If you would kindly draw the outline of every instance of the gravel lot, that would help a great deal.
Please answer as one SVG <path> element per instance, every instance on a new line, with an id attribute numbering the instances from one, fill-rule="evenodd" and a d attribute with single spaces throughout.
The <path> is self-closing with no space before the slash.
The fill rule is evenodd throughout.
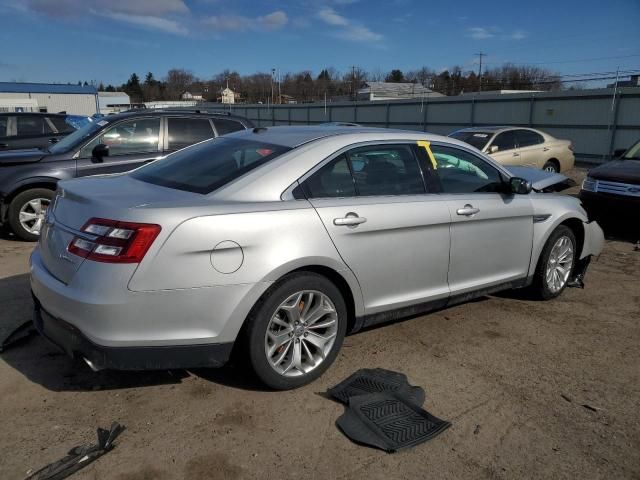
<path id="1" fill-rule="evenodd" d="M 63 456 L 72 446 L 95 439 L 95 428 L 116 420 L 128 426 L 115 450 L 76 474 L 73 478 L 159 479 L 236 478 L 287 479 L 303 473 L 306 478 L 381 478 L 640 478 L 640 251 L 634 251 L 633 237 L 608 239 L 604 253 L 591 265 L 585 290 L 571 289 L 552 302 L 529 301 L 514 293 L 493 296 L 417 318 L 377 328 L 348 337 L 335 365 L 316 383 L 292 392 L 268 392 L 238 369 L 142 373 L 92 372 L 81 363 L 71 361 L 38 336 L 0 356 L 0 479 L 24 478 L 25 474 Z M 352 444 L 333 424 L 344 408 L 324 397 L 325 390 L 361 367 L 382 367 L 407 373 L 411 382 L 427 390 L 426 410 L 453 423 L 451 428 L 427 444 L 393 455 Z M 0 338 L 30 316 L 31 305 L 26 262 L 33 246 L 5 236 L 0 241 Z"/>

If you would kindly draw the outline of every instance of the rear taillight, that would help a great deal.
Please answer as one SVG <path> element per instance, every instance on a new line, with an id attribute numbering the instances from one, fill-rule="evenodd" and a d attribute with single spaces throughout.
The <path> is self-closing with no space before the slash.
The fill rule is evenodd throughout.
<path id="1" fill-rule="evenodd" d="M 146 253 L 161 230 L 160 225 L 152 224 L 126 222 L 97 218 L 91 218 L 80 230 L 97 238 L 90 240 L 77 236 L 73 238 L 68 247 L 68 251 L 73 254 L 91 260 L 110 263 L 139 263 Z"/>
<path id="2" fill-rule="evenodd" d="M 574 152 L 574 147 L 572 142 L 570 142 L 568 147 L 570 151 Z"/>

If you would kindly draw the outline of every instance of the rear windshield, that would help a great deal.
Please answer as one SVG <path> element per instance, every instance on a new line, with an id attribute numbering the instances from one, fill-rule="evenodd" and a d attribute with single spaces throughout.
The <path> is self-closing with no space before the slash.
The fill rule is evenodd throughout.
<path id="1" fill-rule="evenodd" d="M 469 144 L 480 150 L 484 148 L 489 140 L 493 135 L 493 133 L 487 132 L 477 132 L 462 131 L 458 132 L 455 132 L 449 135 L 451 137 Z"/>
<path id="2" fill-rule="evenodd" d="M 288 147 L 241 139 L 223 137 L 205 141 L 172 154 L 165 158 L 151 163 L 129 174 L 138 180 L 166 187 L 202 194 L 208 194 L 253 169 L 260 166 L 290 150 Z"/>

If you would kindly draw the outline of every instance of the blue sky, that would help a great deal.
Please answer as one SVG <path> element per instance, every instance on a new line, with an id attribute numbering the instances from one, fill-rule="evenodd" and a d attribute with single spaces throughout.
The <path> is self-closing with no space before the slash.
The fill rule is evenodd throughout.
<path id="1" fill-rule="evenodd" d="M 170 68 L 184 68 L 205 79 L 227 68 L 246 74 L 278 68 L 283 71 L 311 70 L 316 73 L 325 66 L 332 66 L 343 72 L 355 65 L 369 71 L 407 70 L 428 66 L 438 71 L 456 65 L 469 69 L 477 69 L 475 52 L 487 52 L 485 60 L 491 67 L 505 62 L 532 63 L 566 74 L 612 71 L 616 69 L 640 69 L 640 0 L 611 0 L 508 2 L 389 0 L 382 1 L 350 0 L 247 1 L 203 0 L 0 0 L 0 16 L 3 20 L 0 32 L 0 81 L 71 82 L 91 80 L 120 84 L 134 71 L 142 77 L 148 70 L 162 78 Z"/>

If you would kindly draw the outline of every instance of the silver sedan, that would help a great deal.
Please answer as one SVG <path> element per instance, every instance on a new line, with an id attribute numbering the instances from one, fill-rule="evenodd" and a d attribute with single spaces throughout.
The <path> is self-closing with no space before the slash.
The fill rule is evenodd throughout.
<path id="1" fill-rule="evenodd" d="M 244 358 L 264 383 L 277 390 L 298 387 L 319 377 L 335 359 L 347 332 L 454 304 L 498 290 L 526 287 L 542 299 L 556 298 L 568 284 L 581 284 L 590 256 L 599 254 L 603 245 L 603 231 L 587 217 L 576 198 L 542 192 L 556 177 L 533 169 L 534 181 L 527 179 L 529 169 L 517 169 L 517 176 L 467 144 L 450 138 L 420 133 L 367 128 L 322 126 L 259 128 L 196 144 L 127 174 L 109 175 L 61 182 L 47 214 L 39 243 L 31 257 L 31 285 L 35 301 L 34 323 L 41 333 L 70 355 L 83 358 L 92 369 L 146 369 L 220 366 L 233 354 Z"/>

